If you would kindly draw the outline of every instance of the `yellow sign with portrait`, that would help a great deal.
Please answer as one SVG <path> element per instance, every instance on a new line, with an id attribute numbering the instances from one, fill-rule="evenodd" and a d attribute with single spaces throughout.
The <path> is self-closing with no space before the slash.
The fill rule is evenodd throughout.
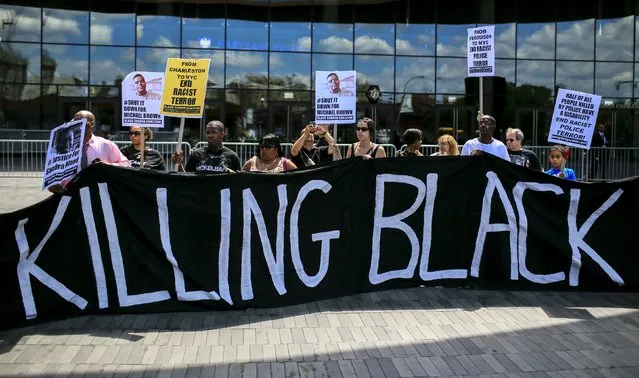
<path id="1" fill-rule="evenodd" d="M 169 58 L 167 62 L 164 79 L 165 78 L 160 109 L 160 114 L 167 116 L 191 118 L 201 118 L 203 114 L 210 59 L 191 59 Z"/>

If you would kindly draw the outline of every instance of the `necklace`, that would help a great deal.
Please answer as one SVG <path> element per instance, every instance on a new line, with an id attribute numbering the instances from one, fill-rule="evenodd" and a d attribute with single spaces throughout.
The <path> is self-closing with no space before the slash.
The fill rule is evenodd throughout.
<path id="1" fill-rule="evenodd" d="M 265 169 L 270 170 L 272 165 L 274 165 L 275 162 L 276 164 L 278 157 L 274 158 L 274 159 L 267 163 L 267 162 L 260 158 L 260 160 L 262 164 Z"/>

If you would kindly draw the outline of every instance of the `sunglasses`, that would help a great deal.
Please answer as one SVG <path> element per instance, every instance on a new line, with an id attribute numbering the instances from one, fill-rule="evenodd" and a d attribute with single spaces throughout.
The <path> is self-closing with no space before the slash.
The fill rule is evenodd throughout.
<path id="1" fill-rule="evenodd" d="M 140 136 L 141 134 L 141 132 L 137 131 L 130 131 L 129 134 L 131 136 Z"/>
<path id="2" fill-rule="evenodd" d="M 356 127 L 357 132 L 358 131 L 365 132 L 369 130 L 369 128 L 365 127 Z"/>
<path id="3" fill-rule="evenodd" d="M 514 142 L 516 139 L 509 138 L 511 139 L 506 139 L 506 141 L 510 142 Z"/>

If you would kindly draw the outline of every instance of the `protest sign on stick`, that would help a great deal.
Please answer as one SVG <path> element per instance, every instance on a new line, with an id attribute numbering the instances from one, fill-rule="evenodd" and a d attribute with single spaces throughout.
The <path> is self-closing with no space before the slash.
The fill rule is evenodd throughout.
<path id="1" fill-rule="evenodd" d="M 316 71 L 315 90 L 315 119 L 318 124 L 352 124 L 356 122 L 356 71 Z"/>
<path id="2" fill-rule="evenodd" d="M 485 26 L 467 29 L 468 34 L 467 51 L 467 69 L 468 77 L 479 77 L 479 112 L 483 115 L 483 76 L 495 76 L 494 24 L 489 26 Z"/>

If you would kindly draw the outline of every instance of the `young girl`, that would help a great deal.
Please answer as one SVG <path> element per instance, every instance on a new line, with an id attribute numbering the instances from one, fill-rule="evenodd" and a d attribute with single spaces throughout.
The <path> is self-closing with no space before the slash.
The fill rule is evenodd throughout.
<path id="1" fill-rule="evenodd" d="M 568 150 L 566 147 L 559 145 L 555 145 L 551 147 L 548 157 L 548 160 L 552 168 L 544 173 L 549 174 L 558 177 L 568 179 L 566 180 L 576 181 L 576 176 L 574 170 L 565 167 Z"/>

